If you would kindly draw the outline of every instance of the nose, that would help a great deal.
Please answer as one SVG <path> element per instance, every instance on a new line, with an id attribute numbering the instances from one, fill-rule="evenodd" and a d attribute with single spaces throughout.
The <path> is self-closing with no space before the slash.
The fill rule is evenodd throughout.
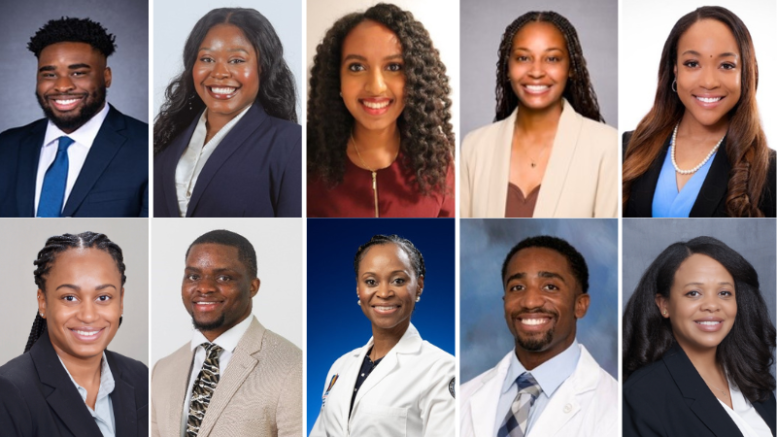
<path id="1" fill-rule="evenodd" d="M 707 69 L 702 69 L 700 85 L 706 89 L 713 89 L 719 87 L 718 73 L 715 68 L 705 68 Z"/>
<path id="2" fill-rule="evenodd" d="M 542 78 L 545 74 L 543 66 L 541 59 L 537 58 L 531 63 L 530 67 L 531 67 L 528 73 L 529 77 L 534 78 Z"/>
<path id="3" fill-rule="evenodd" d="M 58 77 L 55 83 L 54 89 L 58 92 L 63 93 L 71 90 L 75 88 L 75 87 L 69 75 L 63 75 Z"/>
<path id="4" fill-rule="evenodd" d="M 379 69 L 373 69 L 369 76 L 368 81 L 365 86 L 365 90 L 369 93 L 373 95 L 379 95 L 383 93 L 386 89 L 386 84 L 385 79 L 383 76 L 383 72 Z"/>
<path id="5" fill-rule="evenodd" d="M 78 315 L 79 320 L 85 323 L 91 323 L 97 320 L 97 311 L 96 304 L 90 300 L 85 300 L 81 306 Z"/>
<path id="6" fill-rule="evenodd" d="M 702 298 L 700 309 L 703 311 L 715 312 L 720 309 L 718 300 L 716 295 L 712 294 L 708 294 Z"/>
<path id="7" fill-rule="evenodd" d="M 208 275 L 204 275 L 197 283 L 197 292 L 204 294 L 213 293 L 217 290 L 215 277 Z"/>
<path id="8" fill-rule="evenodd" d="M 216 62 L 212 71 L 211 76 L 217 79 L 227 78 L 231 76 L 231 73 L 226 63 L 222 62 Z"/>
<path id="9" fill-rule="evenodd" d="M 540 289 L 537 287 L 532 286 L 528 286 L 526 290 L 524 291 L 521 302 L 523 307 L 527 309 L 535 309 L 543 307 L 545 300 Z"/>
<path id="10" fill-rule="evenodd" d="M 391 297 L 394 293 L 390 282 L 383 281 L 379 286 L 376 292 L 376 296 L 382 299 L 387 299 Z"/>

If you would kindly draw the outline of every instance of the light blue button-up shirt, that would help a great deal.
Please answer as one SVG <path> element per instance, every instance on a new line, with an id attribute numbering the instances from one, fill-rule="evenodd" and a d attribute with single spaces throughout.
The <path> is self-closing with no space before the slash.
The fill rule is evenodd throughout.
<path id="1" fill-rule="evenodd" d="M 87 394 L 87 390 L 79 385 L 74 379 L 60 358 L 60 360 L 68 375 L 75 386 L 89 412 L 94 419 L 103 436 L 104 437 L 115 437 L 115 421 L 114 412 L 110 395 L 115 390 L 115 381 L 107 361 L 104 351 L 101 363 L 100 385 L 98 391 L 94 410 L 86 404 Z"/>
<path id="2" fill-rule="evenodd" d="M 576 338 L 569 347 L 559 354 L 529 372 L 540 386 L 541 392 L 530 409 L 526 433 L 528 434 L 536 420 L 541 414 L 557 389 L 575 370 L 581 354 Z M 512 403 L 518 395 L 517 378 L 527 371 L 517 358 L 516 354 L 512 353 L 510 363 L 507 374 L 504 380 L 497 408 L 497 413 L 495 419 L 494 435 L 496 436 L 506 417 L 511 408 Z"/>

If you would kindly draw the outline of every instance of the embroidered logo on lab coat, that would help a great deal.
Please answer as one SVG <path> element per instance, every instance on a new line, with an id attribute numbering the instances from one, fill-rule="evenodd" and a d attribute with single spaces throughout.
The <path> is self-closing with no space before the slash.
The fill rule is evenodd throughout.
<path id="1" fill-rule="evenodd" d="M 453 398 L 455 399 L 455 378 L 456 377 L 452 378 L 449 384 L 449 390 Z"/>
<path id="2" fill-rule="evenodd" d="M 325 405 L 325 403 L 328 396 L 331 390 L 335 384 L 339 376 L 338 374 L 334 374 L 323 396 L 322 397 L 322 409 Z"/>

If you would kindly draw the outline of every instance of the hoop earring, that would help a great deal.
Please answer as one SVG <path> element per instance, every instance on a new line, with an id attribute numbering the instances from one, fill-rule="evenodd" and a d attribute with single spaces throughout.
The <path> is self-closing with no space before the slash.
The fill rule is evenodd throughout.
<path id="1" fill-rule="evenodd" d="M 673 92 L 677 93 L 676 84 L 676 77 L 675 77 L 671 86 Z"/>

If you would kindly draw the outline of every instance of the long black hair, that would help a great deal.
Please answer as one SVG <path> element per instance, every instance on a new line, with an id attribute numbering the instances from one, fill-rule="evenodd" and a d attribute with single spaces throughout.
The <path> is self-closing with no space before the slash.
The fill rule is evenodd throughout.
<path id="1" fill-rule="evenodd" d="M 581 45 L 575 28 L 566 18 L 556 12 L 550 11 L 539 12 L 533 11 L 520 16 L 505 29 L 499 48 L 499 59 L 497 63 L 496 104 L 495 122 L 509 117 L 518 105 L 518 99 L 513 90 L 510 82 L 508 61 L 511 55 L 514 36 L 526 24 L 534 22 L 545 22 L 554 25 L 564 36 L 570 58 L 570 77 L 563 92 L 563 96 L 578 113 L 593 120 L 603 122 L 596 94 L 591 83 Z"/>
<path id="2" fill-rule="evenodd" d="M 221 8 L 210 11 L 196 23 L 185 43 L 183 55 L 184 71 L 172 80 L 165 92 L 166 100 L 154 125 L 154 153 L 158 154 L 167 147 L 174 138 L 184 130 L 205 107 L 194 87 L 192 72 L 201 43 L 211 28 L 220 24 L 229 24 L 238 27 L 251 42 L 258 56 L 260 73 L 258 99 L 267 114 L 277 118 L 297 122 L 296 107 L 296 94 L 293 76 L 283 57 L 283 46 L 272 25 L 263 15 L 254 9 L 236 8 Z"/>
<path id="3" fill-rule="evenodd" d="M 72 248 L 93 248 L 105 251 L 113 258 L 121 275 L 121 285 L 125 285 L 126 280 L 122 249 L 103 234 L 91 232 L 84 232 L 76 235 L 68 234 L 51 237 L 46 241 L 44 248 L 40 250 L 34 264 L 37 268 L 34 272 L 35 283 L 41 291 L 45 293 L 46 278 L 55 261 L 57 254 Z M 46 321 L 36 310 L 36 316 L 24 352 L 28 352 L 35 343 L 46 330 Z"/>
<path id="4" fill-rule="evenodd" d="M 351 135 L 354 120 L 340 96 L 340 77 L 341 53 L 343 42 L 352 29 L 365 20 L 372 20 L 385 26 L 396 35 L 401 45 L 406 77 L 405 92 L 405 107 L 397 122 L 403 159 L 400 163 L 408 178 L 414 182 L 421 193 L 426 194 L 434 190 L 444 191 L 448 169 L 453 163 L 455 140 L 452 130 L 450 88 L 446 69 L 425 28 L 411 13 L 393 5 L 380 3 L 363 12 L 346 15 L 335 23 L 318 46 L 311 71 L 307 117 L 307 159 L 308 173 L 318 177 L 331 186 L 341 183 L 345 172 L 347 143 Z"/>
<path id="5" fill-rule="evenodd" d="M 737 313 L 732 329 L 717 348 L 716 360 L 723 366 L 728 376 L 751 403 L 765 400 L 775 388 L 775 379 L 770 373 L 775 345 L 775 328 L 770 320 L 766 304 L 760 292 L 757 272 L 749 262 L 737 252 L 715 238 L 703 236 L 695 238 L 687 242 L 677 242 L 666 248 L 653 262 L 644 273 L 628 303 L 623 318 L 623 354 L 624 380 L 638 369 L 660 359 L 675 342 L 670 321 L 662 316 L 655 300 L 659 294 L 668 300 L 676 272 L 683 261 L 693 254 L 701 254 L 711 257 L 722 265 L 734 279 Z"/>

